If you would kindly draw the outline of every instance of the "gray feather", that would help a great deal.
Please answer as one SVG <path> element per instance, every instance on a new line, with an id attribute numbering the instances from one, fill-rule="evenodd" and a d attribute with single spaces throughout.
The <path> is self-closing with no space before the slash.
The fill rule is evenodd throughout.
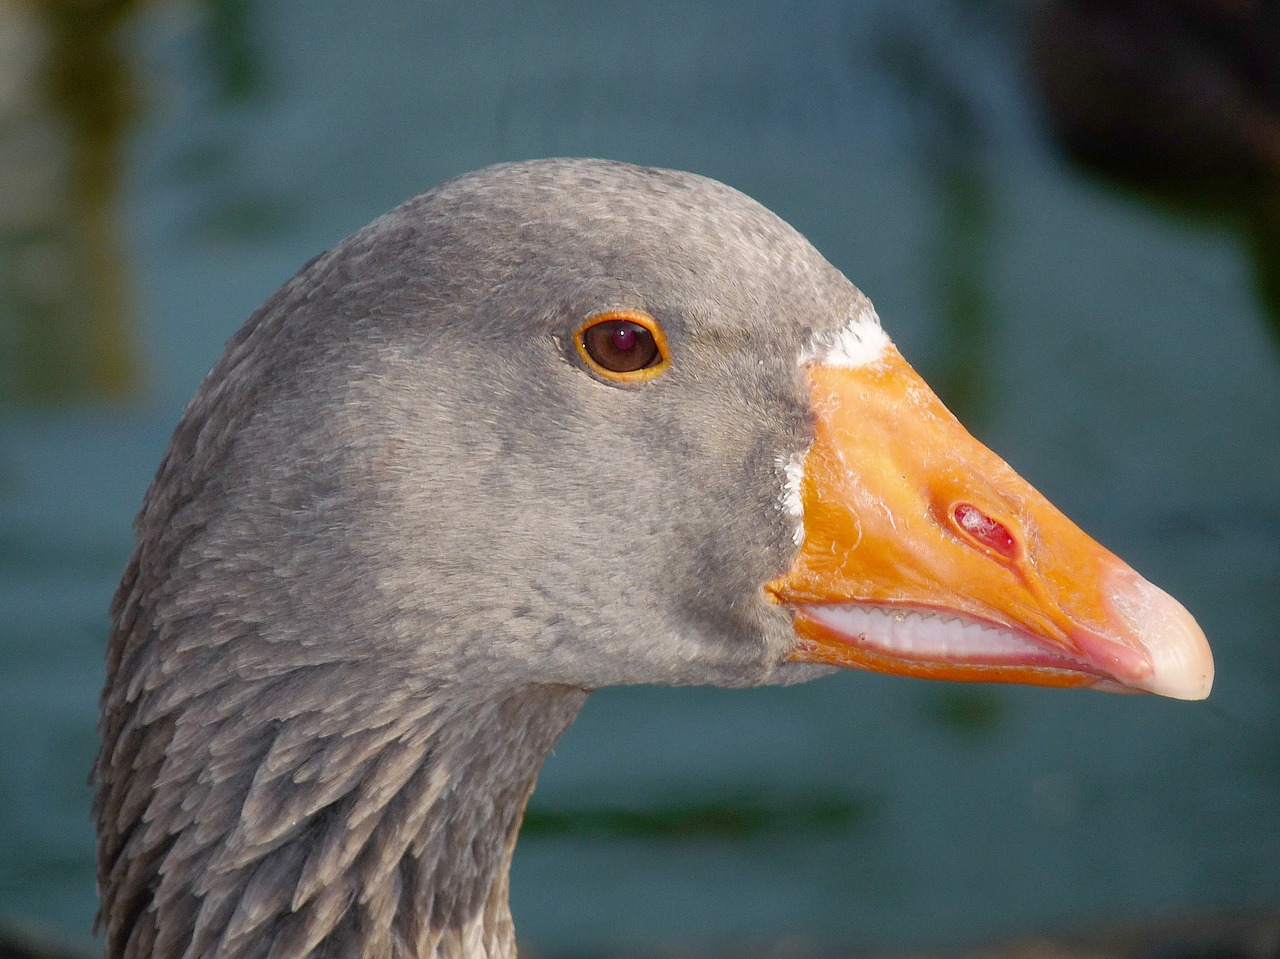
<path id="1" fill-rule="evenodd" d="M 760 587 L 790 563 L 793 521 L 779 509 L 780 461 L 809 444 L 811 422 L 797 356 L 813 334 L 839 328 L 863 297 L 798 234 L 746 196 L 701 177 L 586 159 L 491 167 L 414 198 L 306 265 L 247 321 L 187 407 L 137 519 L 137 546 L 115 597 L 96 775 L 102 927 L 112 959 L 495 956 L 513 951 L 506 875 L 520 819 L 541 762 L 592 688 L 628 682 L 755 684 L 801 681 L 815 672 L 784 661 L 793 637 L 788 616 L 765 600 Z M 579 361 L 571 337 L 590 314 L 617 308 L 644 309 L 662 324 L 671 345 L 671 369 L 637 389 L 601 382 Z"/>

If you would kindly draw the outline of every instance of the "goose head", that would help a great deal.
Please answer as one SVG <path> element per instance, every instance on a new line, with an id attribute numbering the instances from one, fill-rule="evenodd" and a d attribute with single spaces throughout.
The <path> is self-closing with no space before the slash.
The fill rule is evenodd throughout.
<path id="1" fill-rule="evenodd" d="M 501 955 L 513 949 L 505 876 L 520 816 L 542 760 L 591 689 L 623 683 L 784 685 L 848 666 L 926 677 L 1136 690 L 1192 699 L 1208 695 L 1213 665 L 1203 634 L 1182 607 L 1084 534 L 958 424 L 894 349 L 868 300 L 793 229 L 746 196 L 702 177 L 593 160 L 553 160 L 486 168 L 413 199 L 310 262 L 248 320 L 187 407 L 137 521 L 138 543 L 114 604 L 96 781 L 102 924 L 111 956 L 235 957 Z"/>

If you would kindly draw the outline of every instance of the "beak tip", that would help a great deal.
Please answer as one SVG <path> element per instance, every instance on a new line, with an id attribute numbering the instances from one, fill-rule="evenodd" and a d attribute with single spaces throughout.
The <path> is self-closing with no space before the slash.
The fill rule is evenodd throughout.
<path id="1" fill-rule="evenodd" d="M 1210 694 L 1214 675 L 1213 657 L 1205 634 L 1185 607 L 1163 590 L 1127 568 L 1116 573 L 1110 597 L 1110 605 L 1131 636 L 1140 642 L 1151 667 L 1149 675 L 1130 684 L 1136 688 L 1163 696 L 1184 700 L 1203 700 Z"/>

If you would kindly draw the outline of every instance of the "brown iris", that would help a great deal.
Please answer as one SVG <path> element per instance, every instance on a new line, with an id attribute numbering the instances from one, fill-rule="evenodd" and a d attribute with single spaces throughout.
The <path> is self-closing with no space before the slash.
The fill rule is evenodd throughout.
<path id="1" fill-rule="evenodd" d="M 578 331 L 575 341 L 580 353 L 594 371 L 608 379 L 621 382 L 645 380 L 658 373 L 668 362 L 665 338 L 656 321 L 645 313 L 629 310 L 617 310 L 592 316 Z"/>

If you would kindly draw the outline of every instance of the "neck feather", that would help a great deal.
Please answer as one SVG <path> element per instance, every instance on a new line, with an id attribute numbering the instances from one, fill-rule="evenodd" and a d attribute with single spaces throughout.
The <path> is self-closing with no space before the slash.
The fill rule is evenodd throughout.
<path id="1" fill-rule="evenodd" d="M 327 676 L 307 676 L 306 689 L 327 691 L 314 701 L 280 680 L 264 685 L 252 699 L 204 693 L 176 714 L 153 702 L 154 718 L 141 700 L 115 730 L 108 721 L 99 767 L 99 879 L 103 897 L 100 920 L 112 958 L 302 959 L 308 957 L 411 959 L 515 956 L 514 938 L 508 903 L 508 870 L 520 821 L 543 759 L 580 710 L 586 691 L 563 686 L 529 686 L 482 698 L 444 686 L 418 703 L 368 708 L 369 692 L 354 694 L 338 666 Z M 289 702 L 288 709 L 270 709 L 272 699 Z"/>

